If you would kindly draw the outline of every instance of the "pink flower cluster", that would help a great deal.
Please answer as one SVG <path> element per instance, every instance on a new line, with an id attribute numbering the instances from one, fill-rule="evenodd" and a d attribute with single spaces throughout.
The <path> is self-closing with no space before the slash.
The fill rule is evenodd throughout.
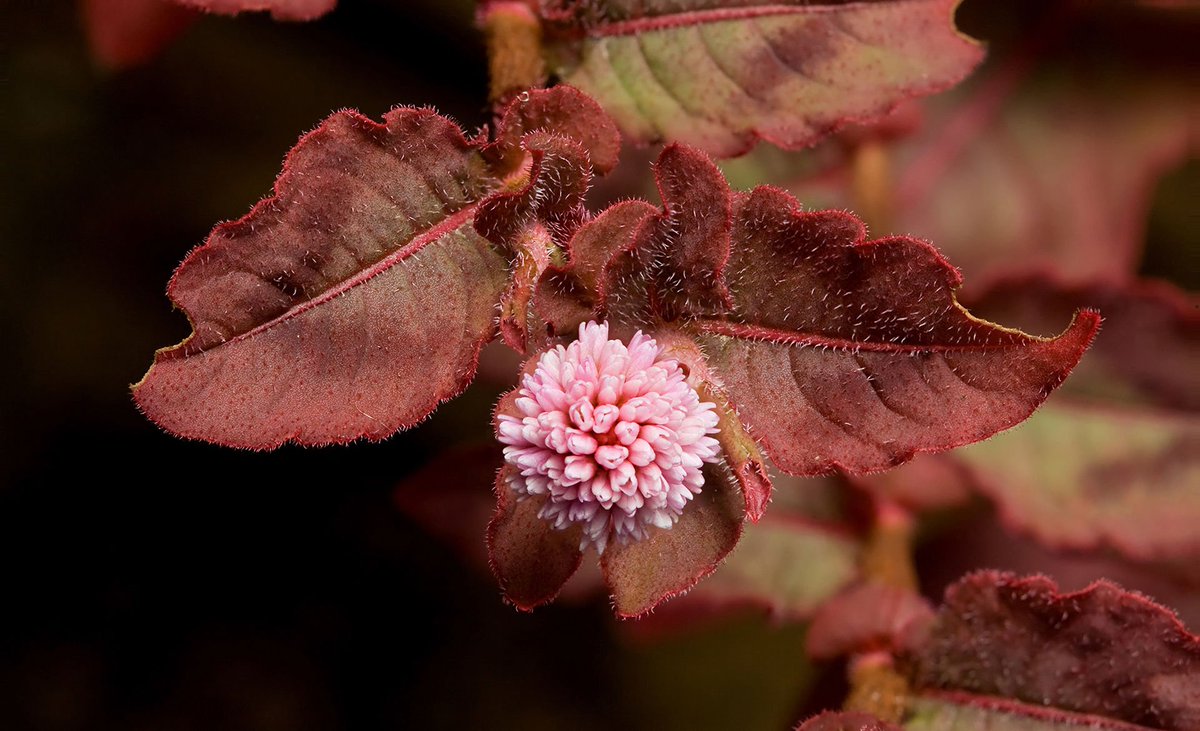
<path id="1" fill-rule="evenodd" d="M 519 470 L 510 482 L 512 489 L 528 496 L 548 496 L 539 516 L 561 530 L 578 523 L 584 528 L 581 549 L 593 544 L 601 553 L 612 538 L 622 542 L 644 538 L 648 527 L 670 528 L 703 485 L 702 463 L 718 461 L 719 447 L 712 435 L 718 422 L 714 404 L 701 401 L 676 360 L 663 356 L 657 342 L 639 332 L 628 343 L 608 339 L 608 325 L 591 322 L 580 325 L 578 341 L 546 351 L 539 359 L 534 373 L 525 377 L 515 405 L 523 416 L 499 415 L 498 430 L 506 461 Z"/>

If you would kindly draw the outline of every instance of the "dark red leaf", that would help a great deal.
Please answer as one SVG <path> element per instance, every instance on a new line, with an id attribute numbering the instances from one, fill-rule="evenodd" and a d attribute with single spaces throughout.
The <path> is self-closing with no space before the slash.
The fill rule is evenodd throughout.
<path id="1" fill-rule="evenodd" d="M 192 23 L 196 16 L 195 12 L 163 0 L 81 0 L 81 10 L 88 41 L 93 57 L 102 64 L 110 68 L 119 69 L 137 65 L 150 60 Z"/>
<path id="2" fill-rule="evenodd" d="M 1073 396 L 1112 404 L 1152 406 L 1174 410 L 1200 411 L 1200 389 L 1196 388 L 1196 374 L 1200 372 L 1200 299 L 1164 282 L 1142 281 L 1124 284 L 1071 285 L 1058 282 L 1045 274 L 1002 281 L 971 300 L 972 311 L 1034 333 L 1049 334 L 1070 312 L 1086 303 L 1105 313 L 1105 329 L 1063 390 Z"/>
<path id="3" fill-rule="evenodd" d="M 616 166 L 621 145 L 621 138 L 613 121 L 594 100 L 570 86 L 560 85 L 551 89 L 529 91 L 511 101 L 505 108 L 497 125 L 496 140 L 485 152 L 497 173 L 505 174 L 518 170 L 524 158 L 522 140 L 529 132 L 544 132 L 565 136 L 577 141 L 589 155 L 591 165 L 598 174 L 606 174 Z"/>
<path id="4" fill-rule="evenodd" d="M 519 497 L 508 484 L 512 466 L 505 466 L 496 477 L 497 511 L 488 528 L 487 537 L 489 561 L 506 599 L 521 611 L 529 611 L 554 599 L 578 568 L 583 558 L 579 547 L 582 531 L 577 525 L 561 531 L 538 515 L 545 498 Z"/>
<path id="5" fill-rule="evenodd" d="M 230 15 L 248 12 L 269 11 L 274 20 L 299 21 L 313 20 L 329 12 L 335 7 L 337 0 L 170 0 L 177 3 L 207 12 Z"/>
<path id="6" fill-rule="evenodd" d="M 584 224 L 569 243 L 567 251 L 569 260 L 568 266 L 551 266 L 543 276 L 535 297 L 535 309 L 550 326 L 551 334 L 567 334 L 576 330 L 579 324 L 591 319 L 603 319 L 600 313 L 600 292 L 602 273 L 606 264 L 615 253 L 633 246 L 633 242 L 644 221 L 654 216 L 658 209 L 643 201 L 633 200 L 615 204 Z"/>
<path id="7" fill-rule="evenodd" d="M 913 679 L 918 689 L 957 690 L 1045 705 L 1077 713 L 1089 713 L 1169 731 L 1200 729 L 1200 639 L 1186 630 L 1172 613 L 1141 595 L 1126 592 L 1112 583 L 1100 582 L 1073 594 L 1060 594 L 1055 583 L 1044 577 L 1021 578 L 995 572 L 981 572 L 968 576 L 947 590 L 945 604 L 926 635 L 915 641 L 912 657 Z"/>
<path id="8" fill-rule="evenodd" d="M 955 30 L 952 17 L 958 0 L 917 0 L 913 2 L 824 3 L 760 0 L 655 0 L 633 3 L 620 0 L 553 0 L 542 5 L 550 67 L 558 77 L 598 99 L 630 138 L 640 142 L 682 141 L 722 156 L 744 153 L 759 138 L 790 148 L 806 146 L 844 122 L 882 116 L 900 100 L 936 92 L 960 81 L 983 57 L 980 48 Z"/>
<path id="9" fill-rule="evenodd" d="M 705 488 L 684 510 L 678 522 L 669 529 L 651 529 L 648 538 L 623 545 L 610 545 L 601 557 L 605 580 L 611 590 L 617 615 L 626 618 L 637 617 L 650 611 L 663 600 L 684 592 L 709 575 L 734 547 L 742 533 L 743 501 L 732 481 L 718 466 L 708 465 L 705 470 Z"/>
<path id="10" fill-rule="evenodd" d="M 1035 338 L 973 318 L 952 297 L 961 277 L 930 244 L 904 236 L 867 242 L 862 224 L 850 214 L 833 211 L 802 213 L 792 196 L 774 189 L 762 188 L 736 198 L 732 252 L 728 272 L 735 305 L 729 317 L 697 321 L 693 327 L 745 423 L 778 467 L 794 474 L 818 474 L 839 468 L 849 472 L 875 472 L 907 461 L 917 453 L 944 450 L 983 439 L 1026 418 L 1069 373 L 1095 335 L 1101 318 L 1092 310 L 1081 311 L 1066 332 L 1054 339 Z"/>
<path id="11" fill-rule="evenodd" d="M 901 731 L 899 727 L 881 720 L 869 714 L 854 712 L 835 712 L 827 711 L 804 722 L 796 727 L 795 731 Z"/>
<path id="12" fill-rule="evenodd" d="M 731 193 L 724 177 L 708 157 L 694 149 L 678 145 L 670 145 L 664 149 L 654 167 L 656 180 L 663 207 L 655 217 L 645 219 L 629 241 L 605 268 L 599 291 L 601 311 L 610 319 L 640 325 L 687 316 L 721 313 L 729 308 L 730 298 L 724 279 L 730 251 Z"/>
<path id="13" fill-rule="evenodd" d="M 829 659 L 850 654 L 882 650 L 890 652 L 900 646 L 903 638 L 915 628 L 922 626 L 933 619 L 933 610 L 927 601 L 913 591 L 872 582 L 867 582 L 851 588 L 823 604 L 814 617 L 807 636 L 807 651 L 814 659 Z"/>
<path id="14" fill-rule="evenodd" d="M 517 191 L 494 194 L 481 204 L 475 216 L 475 227 L 478 232 L 515 260 L 512 280 L 501 300 L 500 328 L 506 343 L 519 352 L 525 352 L 530 328 L 530 304 L 535 287 L 549 263 L 555 247 L 564 247 L 587 216 L 583 203 L 592 178 L 587 152 L 575 140 L 542 132 L 534 132 L 526 135 L 523 146 L 531 158 L 528 183 Z"/>
<path id="15" fill-rule="evenodd" d="M 349 111 L 334 114 L 289 153 L 274 193 L 239 221 L 221 225 L 183 263 L 167 288 L 172 300 L 187 313 L 195 331 L 183 344 L 157 352 L 154 365 L 133 391 L 140 408 L 157 424 L 179 435 L 245 448 L 270 449 L 288 441 L 315 444 L 382 438 L 422 420 L 442 401 L 459 393 L 473 377 L 479 349 L 493 334 L 495 303 L 506 280 L 506 263 L 471 226 L 476 204 L 495 184 L 478 153 L 479 142 L 465 139 L 458 126 L 429 110 L 398 108 L 378 124 Z"/>

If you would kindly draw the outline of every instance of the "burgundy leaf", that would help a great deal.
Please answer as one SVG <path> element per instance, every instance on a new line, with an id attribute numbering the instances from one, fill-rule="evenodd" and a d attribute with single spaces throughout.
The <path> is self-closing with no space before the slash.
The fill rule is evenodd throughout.
<path id="1" fill-rule="evenodd" d="M 505 174 L 518 170 L 524 158 L 522 139 L 530 132 L 546 132 L 568 137 L 576 141 L 588 152 L 593 169 L 603 176 L 616 166 L 622 140 L 613 121 L 594 100 L 570 86 L 560 85 L 551 89 L 529 91 L 511 101 L 505 108 L 497 125 L 496 140 L 485 152 L 497 173 Z"/>
<path id="2" fill-rule="evenodd" d="M 529 333 L 530 303 L 535 287 L 549 263 L 555 247 L 564 247 L 587 216 L 584 201 L 591 179 L 590 165 L 586 151 L 575 140 L 542 132 L 527 134 L 523 145 L 531 157 L 528 183 L 518 191 L 495 194 L 483 202 L 475 216 L 475 227 L 478 232 L 515 260 L 513 278 L 501 300 L 500 329 L 506 343 L 519 352 L 525 352 Z"/>
<path id="3" fill-rule="evenodd" d="M 655 215 L 656 209 L 645 201 L 631 200 L 613 205 L 583 225 L 567 246 L 569 263 L 565 266 L 550 266 L 536 290 L 535 309 L 548 324 L 552 334 L 566 334 L 575 331 L 581 323 L 591 319 L 602 319 L 600 312 L 600 291 L 603 269 L 615 253 L 633 246 L 634 238 L 642 227 L 643 222 Z"/>
<path id="4" fill-rule="evenodd" d="M 157 424 L 178 435 L 247 448 L 274 448 L 287 441 L 316 444 L 383 438 L 424 418 L 441 402 L 459 393 L 473 376 L 480 347 L 493 335 L 495 303 L 505 282 L 506 263 L 471 226 L 476 204 L 495 184 L 478 153 L 479 142 L 465 139 L 458 126 L 429 110 L 397 108 L 380 125 L 352 112 L 337 113 L 301 140 L 288 157 L 274 193 L 237 222 L 220 225 L 183 263 L 167 288 L 173 302 L 187 313 L 195 332 L 181 344 L 157 352 L 154 365 L 133 391 L 139 407 Z"/>
<path id="5" fill-rule="evenodd" d="M 827 711 L 809 719 L 796 727 L 795 731 L 900 731 L 899 727 L 881 720 L 869 714 L 856 712 L 831 712 Z"/>
<path id="6" fill-rule="evenodd" d="M 685 592 L 713 571 L 738 542 L 743 526 L 743 501 L 732 481 L 719 467 L 710 465 L 705 468 L 705 488 L 684 510 L 678 522 L 669 529 L 653 529 L 647 538 L 622 545 L 610 545 L 601 557 L 605 580 L 611 590 L 617 615 L 626 618 L 637 617 L 650 611 L 663 600 Z"/>
<path id="7" fill-rule="evenodd" d="M 933 619 L 933 610 L 927 601 L 913 591 L 872 582 L 867 582 L 851 588 L 823 604 L 814 617 L 807 636 L 807 651 L 814 659 L 828 659 L 850 654 L 880 650 L 891 651 L 900 646 L 905 635 Z"/>
<path id="8" fill-rule="evenodd" d="M 730 249 L 732 199 L 730 190 L 722 174 L 707 156 L 694 149 L 679 145 L 670 145 L 664 149 L 654 167 L 657 186 L 663 202 L 662 211 L 652 218 L 645 219 L 629 241 L 607 265 L 600 286 L 600 308 L 610 319 L 637 324 L 647 324 L 660 320 L 672 321 L 686 315 L 716 314 L 729 309 L 730 296 L 724 280 Z"/>
<path id="9" fill-rule="evenodd" d="M 329 12 L 335 7 L 337 0 L 171 0 L 176 3 L 207 12 L 230 15 L 246 12 L 269 11 L 275 20 L 296 21 L 312 20 Z"/>
<path id="10" fill-rule="evenodd" d="M 622 0 L 552 0 L 543 4 L 549 65 L 556 75 L 599 100 L 629 137 L 639 142 L 682 141 L 722 156 L 742 154 L 760 138 L 788 148 L 807 146 L 844 122 L 881 116 L 902 99 L 936 92 L 959 82 L 981 59 L 981 49 L 954 29 L 953 14 L 959 0 L 926 0 L 861 3 L 811 3 L 794 0 L 655 0 L 633 3 Z"/>
<path id="11" fill-rule="evenodd" d="M 866 242 L 863 225 L 851 215 L 834 211 L 802 213 L 793 197 L 775 189 L 760 188 L 736 199 L 729 286 L 734 295 L 734 309 L 727 318 L 700 320 L 694 325 L 712 366 L 728 390 L 743 420 L 777 466 L 793 474 L 820 474 L 839 468 L 851 473 L 877 471 L 905 462 L 920 452 L 938 451 L 981 440 L 1026 418 L 1069 373 L 1095 335 L 1101 318 L 1092 310 L 1081 311 L 1066 332 L 1054 339 L 1036 338 L 973 318 L 953 298 L 961 278 L 930 244 L 903 236 Z"/>
<path id="12" fill-rule="evenodd" d="M 702 400 L 716 404 L 719 417 L 717 439 L 721 446 L 724 458 L 738 484 L 745 501 L 745 516 L 755 523 L 761 519 L 771 498 L 772 484 L 764 459 L 754 440 L 746 431 L 734 408 L 729 402 L 726 395 L 710 384 L 705 386 L 700 393 Z"/>
<path id="13" fill-rule="evenodd" d="M 495 490 L 498 509 L 487 530 L 488 553 L 491 566 L 506 599 L 523 612 L 553 600 L 580 565 L 582 558 L 580 549 L 581 529 L 577 524 L 565 530 L 559 530 L 538 515 L 545 498 L 519 497 L 508 485 L 512 466 L 504 466 L 497 476 Z"/>
<path id="14" fill-rule="evenodd" d="M 1078 593 L 1060 594 L 1055 584 L 1045 577 L 1019 578 L 1010 574 L 983 571 L 969 576 L 947 590 L 945 604 L 926 635 L 917 640 L 912 655 L 913 679 L 918 689 L 962 691 L 1011 699 L 1173 731 L 1200 728 L 1200 639 L 1186 630 L 1172 613 L 1141 595 L 1129 593 L 1108 582 L 1099 582 Z"/>
<path id="15" fill-rule="evenodd" d="M 80 7 L 90 49 L 94 58 L 109 68 L 120 69 L 144 63 L 155 56 L 194 21 L 196 13 L 163 0 L 82 0 Z"/>
<path id="16" fill-rule="evenodd" d="M 1165 282 L 1139 281 L 1133 283 L 1073 285 L 1061 283 L 1045 275 L 1003 280 L 970 301 L 973 312 L 1017 326 L 1028 332 L 1048 334 L 1072 311 L 1087 303 L 1105 313 L 1105 326 L 1088 355 L 1067 383 L 1063 392 L 1079 398 L 1127 406 L 1139 405 L 1200 412 L 1200 389 L 1196 389 L 1196 374 L 1200 372 L 1200 298 L 1182 291 Z"/>

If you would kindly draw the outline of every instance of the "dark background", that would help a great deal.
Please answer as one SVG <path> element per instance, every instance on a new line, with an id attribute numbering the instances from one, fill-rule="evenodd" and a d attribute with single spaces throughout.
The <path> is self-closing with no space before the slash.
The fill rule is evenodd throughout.
<path id="1" fill-rule="evenodd" d="M 376 118 L 394 104 L 432 104 L 472 129 L 487 121 L 485 59 L 467 0 L 343 0 L 337 12 L 314 24 L 276 24 L 261 16 L 202 19 L 154 62 L 116 74 L 91 62 L 73 3 L 29 1 L 0 5 L 4 60 L 0 125 L 0 328 L 5 356 L 0 411 L 0 729 L 682 728 L 781 728 L 839 697 L 839 668 L 813 670 L 802 658 L 802 628 L 775 628 L 756 616 L 735 617 L 708 630 L 649 642 L 628 637 L 601 600 L 520 615 L 502 604 L 496 585 L 393 508 L 394 486 L 448 443 L 487 435 L 487 413 L 502 384 L 482 384 L 421 427 L 378 444 L 245 453 L 174 439 L 139 417 L 127 387 L 141 377 L 155 350 L 187 335 L 185 317 L 172 311 L 162 291 L 173 268 L 218 220 L 238 217 L 268 190 L 286 150 L 331 110 L 352 106 Z M 963 24 L 1004 49 L 1040 3 L 1014 4 L 1002 13 L 968 1 Z M 931 590 L 971 565 L 965 549 L 946 536 L 921 552 Z M 959 538 L 993 531 L 990 514 L 976 510 Z"/>

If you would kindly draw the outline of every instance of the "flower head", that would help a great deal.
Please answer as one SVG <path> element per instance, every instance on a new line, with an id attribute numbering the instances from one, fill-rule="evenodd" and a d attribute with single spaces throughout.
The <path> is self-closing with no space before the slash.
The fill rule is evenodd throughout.
<path id="1" fill-rule="evenodd" d="M 506 461 L 515 468 L 509 485 L 520 494 L 548 497 L 538 515 L 562 530 L 576 523 L 584 528 L 581 549 L 593 544 L 601 553 L 611 539 L 623 542 L 645 538 L 648 527 L 670 528 L 703 485 L 702 464 L 718 460 L 719 446 L 713 437 L 718 419 L 712 403 L 702 402 L 677 361 L 664 356 L 656 341 L 637 332 L 627 346 L 619 340 L 609 340 L 607 323 L 588 322 L 580 326 L 578 341 L 542 353 L 533 373 L 525 376 L 515 404 L 522 416 L 499 415 L 498 430 Z"/>

